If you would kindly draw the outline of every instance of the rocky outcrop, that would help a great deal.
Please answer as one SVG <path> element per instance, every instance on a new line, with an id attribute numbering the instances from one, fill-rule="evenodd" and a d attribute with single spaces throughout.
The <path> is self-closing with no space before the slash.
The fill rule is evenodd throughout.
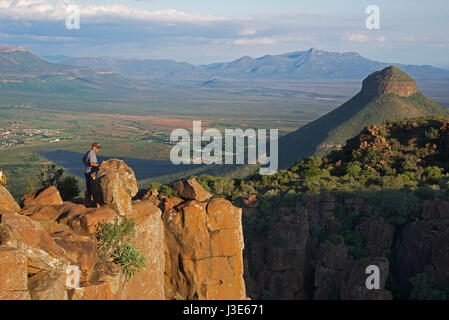
<path id="1" fill-rule="evenodd" d="M 60 201 L 59 193 L 51 187 L 24 197 L 24 206 L 21 210 L 6 189 L 0 189 L 0 299 L 73 300 L 149 299 L 245 299 L 246 295 L 243 277 L 243 237 L 241 223 L 241 210 L 224 199 L 213 199 L 205 202 L 191 201 L 187 199 L 160 197 L 153 192 L 147 200 L 131 200 L 137 191 L 134 174 L 121 160 L 109 160 L 102 165 L 95 179 L 95 192 L 98 208 L 87 208 L 82 205 Z M 135 233 L 130 242 L 146 259 L 146 267 L 127 282 L 119 266 L 110 261 L 103 261 L 97 254 L 98 245 L 96 235 L 103 223 L 120 221 L 125 216 L 135 222 Z M 195 194 L 204 194 L 195 186 Z M 190 185 L 196 186 L 197 182 L 192 180 Z M 158 205 L 164 210 L 164 217 Z"/>
<path id="2" fill-rule="evenodd" d="M 381 257 L 379 258 L 367 258 L 352 261 L 346 271 L 345 276 L 341 284 L 340 290 L 341 300 L 392 300 L 392 295 L 389 291 L 385 290 L 385 286 L 389 273 L 389 261 L 385 258 Z M 379 289 L 368 289 L 366 284 L 368 275 L 366 271 L 369 266 L 376 266 L 379 270 Z"/>
<path id="3" fill-rule="evenodd" d="M 310 229 L 307 211 L 303 210 L 299 212 L 292 208 L 278 208 L 275 213 L 277 218 L 274 222 L 266 223 L 266 234 L 257 232 L 253 236 L 253 231 L 245 230 L 253 240 L 247 244 L 246 256 L 246 280 L 249 296 L 254 299 L 267 298 L 290 299 L 305 299 L 310 296 L 307 280 L 311 274 L 311 260 L 310 249 L 312 245 L 310 235 Z M 262 219 L 256 215 L 255 219 Z"/>
<path id="4" fill-rule="evenodd" d="M 247 249 L 245 256 L 245 278 L 249 296 L 255 298 L 336 300 L 343 299 L 392 299 L 391 293 L 385 289 L 386 280 L 389 275 L 388 260 L 384 257 L 391 252 L 394 239 L 394 227 L 378 217 L 372 216 L 373 207 L 362 199 L 354 198 L 346 199 L 344 203 L 344 215 L 350 215 L 361 211 L 366 217 L 360 221 L 352 232 L 361 236 L 366 243 L 363 253 L 368 257 L 361 259 L 355 259 L 351 255 L 352 244 L 346 243 L 340 232 L 345 225 L 341 220 L 343 208 L 337 202 L 333 195 L 324 192 L 319 199 L 313 194 L 306 194 L 301 197 L 301 204 L 295 208 L 277 208 L 272 211 L 264 233 L 253 229 L 252 224 L 256 223 L 256 228 L 260 229 L 256 221 L 264 219 L 263 215 L 244 215 L 244 219 L 248 219 L 253 221 L 245 230 L 246 238 L 250 240 L 246 243 Z M 364 282 L 368 276 L 363 269 L 364 263 L 379 263 L 382 275 L 379 289 L 367 290 Z M 246 226 L 250 221 L 243 221 Z M 247 210 L 245 204 L 242 210 Z"/>
<path id="5" fill-rule="evenodd" d="M 64 203 L 57 188 L 51 185 L 50 187 L 36 191 L 30 194 L 23 196 L 22 198 L 23 208 L 27 208 L 35 206 L 60 205 Z"/>
<path id="6" fill-rule="evenodd" d="M 345 149 L 349 150 L 358 149 L 362 150 L 372 148 L 375 150 L 391 150 L 391 147 L 384 136 L 380 132 L 380 128 L 376 125 L 370 125 L 365 128 L 360 134 L 349 140 L 346 142 Z"/>
<path id="7" fill-rule="evenodd" d="M 368 97 L 372 97 L 377 95 L 393 93 L 403 97 L 408 97 L 418 92 L 416 81 L 407 74 L 396 67 L 391 66 L 379 71 L 375 72 L 368 76 L 363 82 L 361 93 Z"/>
<path id="8" fill-rule="evenodd" d="M 54 271 L 41 271 L 31 276 L 28 281 L 28 286 L 32 300 L 67 300 L 68 296 L 66 288 L 66 280 L 65 273 Z"/>
<path id="9" fill-rule="evenodd" d="M 0 300 L 30 300 L 30 294 L 28 290 L 27 277 L 27 257 L 17 249 L 4 247 L 0 247 Z"/>
<path id="10" fill-rule="evenodd" d="M 0 186 L 0 209 L 5 211 L 18 212 L 20 209 L 19 205 L 16 202 L 7 189 L 1 185 Z"/>
<path id="11" fill-rule="evenodd" d="M 161 216 L 161 210 L 150 201 L 145 200 L 143 201 L 132 201 L 133 211 L 128 217 L 135 219 L 136 227 L 136 234 L 132 243 L 146 258 L 147 265 L 145 269 L 132 278 L 124 287 L 121 294 L 121 299 L 132 300 L 161 300 L 165 299 L 164 277 L 165 267 L 165 246 L 164 225 Z"/>
<path id="12" fill-rule="evenodd" d="M 413 222 L 405 228 L 401 238 L 395 247 L 397 254 L 396 273 L 399 285 L 406 293 L 410 293 L 410 285 L 409 278 L 420 273 L 425 273 L 429 279 L 434 280 L 443 287 L 449 285 L 449 274 L 447 266 L 449 261 L 449 245 L 448 238 L 449 218 L 449 201 L 441 199 L 425 200 L 423 206 L 423 219 L 418 221 Z"/>
<path id="13" fill-rule="evenodd" d="M 132 212 L 132 205 L 131 200 L 138 192 L 137 182 L 133 170 L 126 165 L 122 160 L 112 159 L 102 163 L 98 172 L 92 175 L 93 179 L 93 186 L 92 184 L 94 198 L 94 202 L 97 203 L 101 206 L 107 206 L 123 216 Z"/>
<path id="14" fill-rule="evenodd" d="M 208 203 L 192 200 L 164 211 L 163 220 L 166 226 L 166 272 L 165 286 L 167 299 L 220 299 L 233 300 L 246 298 L 245 287 L 243 277 L 243 266 L 242 251 L 244 246 L 241 222 L 241 209 L 234 207 L 229 201 L 222 199 L 213 199 Z"/>
<path id="15" fill-rule="evenodd" d="M 343 243 L 337 244 L 331 243 L 330 241 L 326 241 L 318 247 L 316 258 L 316 265 L 314 279 L 314 284 L 315 288 L 314 293 L 314 300 L 335 300 L 340 298 L 340 287 L 343 281 L 343 279 L 350 263 L 348 256 L 349 251 L 347 246 Z"/>
<path id="16" fill-rule="evenodd" d="M 188 200 L 206 201 L 212 197 L 212 194 L 204 190 L 204 188 L 194 179 L 185 180 L 177 181 L 173 183 L 173 188 L 181 198 Z"/>

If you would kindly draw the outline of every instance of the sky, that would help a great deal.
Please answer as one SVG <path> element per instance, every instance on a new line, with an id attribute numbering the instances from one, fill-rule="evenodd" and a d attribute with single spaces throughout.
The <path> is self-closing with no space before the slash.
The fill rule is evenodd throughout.
<path id="1" fill-rule="evenodd" d="M 146 59 L 170 59 L 197 64 L 230 61 L 243 56 L 259 57 L 265 55 L 307 50 L 311 48 L 340 52 L 355 51 L 368 58 L 379 61 L 421 65 L 428 64 L 449 69 L 449 1 L 445 0 L 314 0 L 189 0 L 0 0 L 0 45 L 18 45 L 26 47 L 32 52 L 40 56 L 52 56 L 61 55 L 78 57 L 99 56 Z M 374 5 L 379 9 L 379 29 L 369 30 L 365 22 L 371 14 L 366 12 L 367 7 Z M 67 12 L 67 7 L 79 8 L 79 29 L 68 29 L 65 22 L 72 12 Z"/>

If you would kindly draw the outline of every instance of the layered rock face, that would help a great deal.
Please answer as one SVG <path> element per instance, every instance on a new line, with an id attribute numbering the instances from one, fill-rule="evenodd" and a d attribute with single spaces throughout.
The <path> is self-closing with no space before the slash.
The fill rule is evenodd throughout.
<path id="1" fill-rule="evenodd" d="M 257 232 L 252 224 L 251 219 L 259 217 L 252 206 L 243 205 L 243 221 L 245 228 L 246 247 L 245 254 L 245 278 L 248 296 L 254 299 L 267 298 L 287 299 L 344 300 L 389 300 L 394 297 L 387 287 L 387 280 L 391 281 L 389 287 L 395 288 L 397 297 L 403 299 L 409 298 L 411 293 L 411 278 L 422 273 L 432 282 L 443 288 L 449 286 L 449 231 L 449 201 L 445 199 L 423 200 L 422 205 L 422 218 L 402 226 L 393 225 L 374 213 L 375 206 L 360 198 L 350 198 L 345 200 L 342 206 L 332 194 L 323 194 L 318 201 L 314 195 L 303 195 L 300 206 L 296 208 L 275 208 L 271 221 L 264 232 Z M 366 287 L 367 267 L 373 265 L 379 268 L 379 289 L 370 290 Z M 350 237 L 345 240 L 340 235 L 343 228 L 342 218 L 348 223 L 358 216 L 362 216 L 356 223 Z M 362 251 L 354 251 L 359 244 Z"/>
<path id="2" fill-rule="evenodd" d="M 243 277 L 243 263 L 242 252 L 244 245 L 241 223 L 241 209 L 233 206 L 229 201 L 222 199 L 213 199 L 207 203 L 193 200 L 177 205 L 164 211 L 163 218 L 166 228 L 167 249 L 166 258 L 166 293 L 167 299 L 211 299 L 230 300 L 245 299 L 246 295 Z"/>
<path id="3" fill-rule="evenodd" d="M 24 196 L 21 209 L 6 189 L 0 186 L 0 299 L 71 300 L 151 299 L 246 299 L 243 276 L 243 237 L 241 223 L 241 210 L 224 199 L 214 199 L 202 202 L 177 198 L 158 198 L 156 193 L 153 198 L 146 200 L 131 200 L 137 192 L 137 185 L 133 171 L 121 160 L 109 160 L 102 165 L 95 179 L 95 200 L 100 205 L 96 208 L 87 208 L 82 205 L 62 201 L 56 188 L 52 187 Z M 146 267 L 127 282 L 121 269 L 111 261 L 104 261 L 98 257 L 96 234 L 102 223 L 120 221 L 125 216 L 134 220 L 136 232 L 130 243 L 146 257 Z M 194 180 L 194 194 L 207 194 Z M 164 210 L 164 216 L 160 208 L 158 203 Z"/>
<path id="4" fill-rule="evenodd" d="M 373 97 L 382 94 L 387 94 L 392 93 L 404 97 L 408 97 L 418 92 L 416 81 L 407 74 L 396 67 L 390 66 L 381 71 L 374 72 L 365 79 L 363 82 L 361 93 L 368 97 Z"/>

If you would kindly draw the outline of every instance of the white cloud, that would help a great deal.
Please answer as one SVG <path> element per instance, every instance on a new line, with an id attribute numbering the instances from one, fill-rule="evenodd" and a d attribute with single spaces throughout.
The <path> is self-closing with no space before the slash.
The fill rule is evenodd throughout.
<path id="1" fill-rule="evenodd" d="M 349 42 L 357 42 L 361 43 L 372 42 L 376 42 L 383 43 L 387 41 L 387 38 L 383 36 L 381 36 L 374 38 L 367 36 L 369 35 L 363 34 L 351 34 L 343 36 L 342 40 Z"/>
<path id="2" fill-rule="evenodd" d="M 218 21 L 223 20 L 223 18 L 210 15 L 193 14 L 173 9 L 151 11 L 126 5 L 118 4 L 79 4 L 80 13 L 81 19 L 92 19 L 111 18 L 122 19 L 143 20 L 161 22 L 181 22 L 192 23 Z M 35 20 L 45 20 L 56 21 L 66 19 L 68 15 L 66 11 L 67 7 L 77 4 L 67 0 L 61 0 L 54 2 L 50 2 L 46 0 L 0 0 L 0 17 L 12 19 Z"/>
<path id="3" fill-rule="evenodd" d="M 256 34 L 257 32 L 258 31 L 254 28 L 247 28 L 239 32 L 239 35 L 242 36 L 251 36 Z"/>
<path id="4" fill-rule="evenodd" d="M 363 34 L 351 34 L 349 35 L 345 35 L 343 38 L 344 41 L 353 42 L 359 42 L 361 43 L 369 41 L 369 37 L 367 35 Z"/>
<path id="5" fill-rule="evenodd" d="M 233 43 L 237 45 L 265 45 L 276 44 L 277 42 L 277 40 L 273 38 L 268 37 L 264 37 L 262 38 L 242 38 L 234 40 Z"/>

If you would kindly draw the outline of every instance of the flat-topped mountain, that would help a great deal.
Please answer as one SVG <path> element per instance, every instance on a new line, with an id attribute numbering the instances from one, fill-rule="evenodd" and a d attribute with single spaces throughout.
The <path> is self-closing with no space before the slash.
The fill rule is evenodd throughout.
<path id="1" fill-rule="evenodd" d="M 408 97 L 418 92 L 416 81 L 406 73 L 394 66 L 391 66 L 381 71 L 375 72 L 370 75 L 363 81 L 362 89 L 361 93 L 368 97 L 373 97 L 382 94 L 387 94 L 392 93 L 404 97 Z"/>
<path id="2" fill-rule="evenodd" d="M 283 137 L 279 141 L 279 163 L 281 168 L 285 168 L 297 161 L 314 154 L 324 154 L 330 150 L 340 148 L 346 140 L 358 133 L 365 127 L 371 124 L 381 124 L 386 121 L 391 120 L 438 115 L 449 115 L 449 110 L 434 102 L 418 91 L 416 81 L 406 73 L 394 66 L 390 66 L 380 71 L 370 74 L 363 82 L 361 91 L 346 103 L 320 118 Z"/>

